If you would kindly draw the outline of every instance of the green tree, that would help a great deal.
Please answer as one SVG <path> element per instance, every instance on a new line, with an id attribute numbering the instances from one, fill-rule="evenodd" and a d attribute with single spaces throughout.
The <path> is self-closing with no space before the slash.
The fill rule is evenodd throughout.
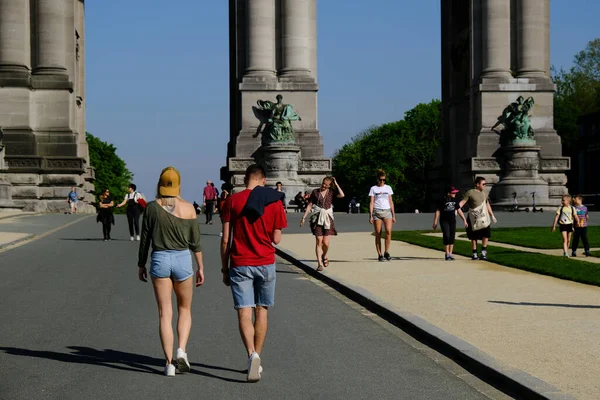
<path id="1" fill-rule="evenodd" d="M 348 197 L 357 197 L 363 208 L 368 206 L 368 190 L 375 182 L 377 168 L 386 171 L 387 183 L 395 190 L 394 201 L 399 209 L 422 208 L 427 204 L 427 172 L 434 160 L 435 154 L 441 138 L 440 107 L 439 99 L 428 103 L 419 105 L 405 113 L 405 118 L 399 121 L 371 127 L 353 138 L 336 152 L 333 159 L 333 174 L 343 186 Z M 345 207 L 350 199 L 344 199 Z"/>
<path id="2" fill-rule="evenodd" d="M 576 147 L 579 129 L 577 121 L 580 116 L 600 110 L 600 39 L 595 39 L 587 44 L 586 48 L 577 54 L 574 59 L 574 65 L 568 71 L 563 69 L 558 70 L 552 69 L 553 79 L 557 87 L 554 100 L 554 120 L 555 128 L 560 136 L 567 152 Z"/>
<path id="3" fill-rule="evenodd" d="M 103 141 L 89 133 L 86 133 L 86 140 L 89 146 L 90 162 L 91 166 L 95 168 L 95 183 L 96 196 L 99 196 L 104 189 L 109 189 L 115 202 L 120 202 L 124 197 L 127 192 L 127 187 L 132 181 L 133 175 L 127 168 L 125 161 L 116 154 L 116 146 Z"/>

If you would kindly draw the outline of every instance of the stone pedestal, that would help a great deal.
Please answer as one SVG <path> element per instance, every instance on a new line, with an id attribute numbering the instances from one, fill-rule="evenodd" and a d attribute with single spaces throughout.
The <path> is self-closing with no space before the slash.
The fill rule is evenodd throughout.
<path id="1" fill-rule="evenodd" d="M 21 211 L 24 207 L 16 204 L 12 199 L 12 186 L 9 182 L 5 180 L 0 172 L 0 214 L 4 211 Z"/>
<path id="2" fill-rule="evenodd" d="M 293 200 L 298 192 L 304 192 L 306 189 L 306 184 L 300 179 L 298 174 L 300 155 L 300 147 L 294 144 L 271 144 L 262 146 L 256 152 L 256 160 L 258 164 L 263 166 L 267 174 L 267 186 L 271 187 L 275 187 L 278 181 L 283 184 L 283 190 L 286 195 L 286 201 L 289 205 L 290 200 Z"/>
<path id="3" fill-rule="evenodd" d="M 511 144 L 500 149 L 499 156 L 503 166 L 499 182 L 494 186 L 490 196 L 494 198 L 494 206 L 511 206 L 514 202 L 514 197 L 513 193 L 516 193 L 516 199 L 520 205 L 532 205 L 532 194 L 535 193 L 536 205 L 541 206 L 549 206 L 550 204 L 548 183 L 539 177 L 540 162 L 540 153 L 541 147 L 532 142 L 527 143 L 522 142 Z"/>

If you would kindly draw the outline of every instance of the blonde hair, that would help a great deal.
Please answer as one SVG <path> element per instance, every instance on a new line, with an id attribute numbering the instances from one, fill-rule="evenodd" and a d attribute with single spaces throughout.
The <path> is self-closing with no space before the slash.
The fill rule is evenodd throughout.
<path id="1" fill-rule="evenodd" d="M 566 194 L 562 196 L 563 201 L 564 200 L 568 200 L 570 201 L 572 200 L 572 196 L 568 194 Z"/>

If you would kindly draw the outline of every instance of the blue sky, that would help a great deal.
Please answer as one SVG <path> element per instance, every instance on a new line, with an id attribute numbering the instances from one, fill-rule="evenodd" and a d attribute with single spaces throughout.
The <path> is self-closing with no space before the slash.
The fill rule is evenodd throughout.
<path id="1" fill-rule="evenodd" d="M 228 2 L 224 0 L 209 1 L 187 0 L 104 0 L 86 2 L 87 130 L 103 140 L 114 144 L 132 172 L 139 190 L 152 198 L 158 176 L 163 167 L 174 164 L 182 173 L 183 197 L 189 200 L 201 200 L 202 187 L 208 178 L 220 185 L 219 168 L 225 164 L 227 143 L 229 139 L 228 76 Z M 363 0 L 318 0 L 319 128 L 323 138 L 326 156 L 330 156 L 353 136 L 369 126 L 401 119 L 405 111 L 422 102 L 441 97 L 440 0 L 370 0 L 368 4 Z M 551 60 L 553 65 L 569 67 L 575 53 L 583 49 L 589 41 L 599 36 L 597 17 L 600 13 L 600 0 L 551 0 Z"/>

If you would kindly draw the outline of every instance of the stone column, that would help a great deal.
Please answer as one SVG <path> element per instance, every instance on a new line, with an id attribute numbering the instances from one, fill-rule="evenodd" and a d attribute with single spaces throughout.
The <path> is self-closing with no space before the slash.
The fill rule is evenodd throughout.
<path id="1" fill-rule="evenodd" d="M 0 0 L 0 72 L 17 72 L 28 73 L 30 68 L 30 25 L 29 0 Z"/>
<path id="2" fill-rule="evenodd" d="M 247 64 L 245 72 L 245 76 L 271 76 L 275 77 L 275 34 L 276 30 L 275 11 L 275 0 L 247 0 L 246 11 L 247 21 Z"/>
<path id="3" fill-rule="evenodd" d="M 508 79 L 512 78 L 510 68 L 510 1 L 506 0 L 482 0 L 482 31 L 483 36 L 482 45 L 482 78 L 504 79 Z"/>
<path id="4" fill-rule="evenodd" d="M 517 76 L 520 78 L 545 78 L 546 59 L 545 55 L 546 43 L 546 39 L 545 34 L 549 34 L 549 29 L 546 33 L 546 25 L 550 22 L 546 20 L 546 9 L 549 5 L 549 0 L 518 0 L 517 5 L 517 59 L 518 65 Z"/>
<path id="5" fill-rule="evenodd" d="M 310 46 L 311 26 L 310 18 L 311 14 L 311 4 L 312 0 L 282 0 L 282 45 L 283 53 L 281 75 L 286 76 L 309 75 L 311 64 Z"/>
<path id="6" fill-rule="evenodd" d="M 39 75 L 67 75 L 67 42 L 66 38 L 67 30 L 67 16 L 72 14 L 72 9 L 73 5 L 72 0 L 37 0 L 35 14 L 36 55 L 33 73 Z"/>

